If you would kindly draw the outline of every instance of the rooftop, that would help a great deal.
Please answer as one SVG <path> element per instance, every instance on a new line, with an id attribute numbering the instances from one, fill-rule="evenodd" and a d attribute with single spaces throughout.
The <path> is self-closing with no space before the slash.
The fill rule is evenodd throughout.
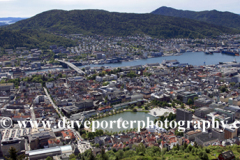
<path id="1" fill-rule="evenodd" d="M 72 152 L 72 148 L 71 145 L 67 145 L 65 146 L 60 146 L 48 148 L 35 150 L 30 151 L 26 151 L 25 154 L 31 156 L 29 157 L 34 156 L 45 154 L 56 152 L 65 153 Z"/>
<path id="2" fill-rule="evenodd" d="M 206 134 L 202 134 L 195 137 L 199 138 L 202 142 L 209 142 L 207 141 L 217 140 L 217 138 L 211 136 L 210 137 L 208 133 L 204 133 Z"/>
<path id="3" fill-rule="evenodd" d="M 5 86 L 13 86 L 15 84 L 11 83 L 2 83 L 1 85 L 0 83 L 0 87 Z"/>

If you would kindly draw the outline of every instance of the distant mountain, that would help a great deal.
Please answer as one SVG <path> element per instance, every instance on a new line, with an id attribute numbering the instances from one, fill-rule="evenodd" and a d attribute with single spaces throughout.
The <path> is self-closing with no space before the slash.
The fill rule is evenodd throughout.
<path id="1" fill-rule="evenodd" d="M 67 47 L 68 46 L 74 46 L 78 44 L 74 41 L 67 39 L 63 37 L 58 36 L 51 34 L 46 33 L 37 31 L 35 30 L 26 30 L 26 29 L 18 31 L 13 31 L 4 29 L 0 29 L 0 46 L 4 48 L 14 48 L 19 47 L 36 48 L 48 49 L 50 45 L 56 44 L 59 45 Z"/>
<path id="2" fill-rule="evenodd" d="M 76 33 L 91 34 L 107 35 L 112 36 L 124 36 L 138 34 L 146 34 L 154 37 L 161 38 L 175 38 L 179 37 L 188 38 L 199 38 L 207 36 L 215 36 L 224 33 L 234 34 L 235 33 L 239 33 L 239 31 L 225 27 L 215 25 L 187 19 L 156 15 L 152 14 L 141 14 L 123 13 L 109 12 L 101 10 L 73 10 L 71 11 L 55 10 L 45 12 L 41 13 L 31 18 L 17 22 L 5 28 L 13 30 L 28 29 L 34 29 L 43 31 L 47 31 L 68 34 Z"/>
<path id="3" fill-rule="evenodd" d="M 19 18 L 11 17 L 7 17 L 5 18 L 0 18 L 0 26 L 12 24 L 18 21 L 20 21 L 28 18 Z"/>
<path id="4" fill-rule="evenodd" d="M 9 24 L 12 24 L 18 21 L 20 21 L 28 18 L 13 17 L 3 17 L 5 18 L 0 18 L 0 22 L 5 22 Z"/>
<path id="5" fill-rule="evenodd" d="M 157 9 L 154 11 L 150 13 L 154 14 L 168 16 L 184 18 L 186 18 L 201 21 L 217 25 L 234 28 L 239 29 L 240 29 L 240 16 L 237 14 L 236 14 L 229 12 L 220 12 L 216 10 L 208 11 L 204 11 L 198 12 L 183 10 L 178 10 L 173 8 L 167 7 L 161 7 Z"/>
<path id="6" fill-rule="evenodd" d="M 0 26 L 3 26 L 8 25 L 6 23 L 2 22 L 0 22 Z"/>

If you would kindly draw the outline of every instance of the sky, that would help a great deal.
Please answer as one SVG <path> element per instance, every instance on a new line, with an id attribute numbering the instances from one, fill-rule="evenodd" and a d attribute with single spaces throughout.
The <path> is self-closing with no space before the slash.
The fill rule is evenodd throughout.
<path id="1" fill-rule="evenodd" d="M 206 10 L 211 10 L 215 9 L 221 11 L 228 11 L 240 14 L 240 0 L 0 0 L 0 17 L 31 17 L 35 15 L 48 10 L 57 9 L 69 10 L 78 9 L 82 10 L 83 9 L 101 9 L 109 11 L 119 12 L 136 13 L 149 13 L 158 8 L 162 6 L 172 7 L 173 8 L 185 10 L 201 11 Z"/>

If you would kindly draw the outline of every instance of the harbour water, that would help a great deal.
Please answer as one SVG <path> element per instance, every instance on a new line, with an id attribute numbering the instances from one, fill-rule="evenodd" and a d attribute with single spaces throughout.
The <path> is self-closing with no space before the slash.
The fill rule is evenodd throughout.
<path id="1" fill-rule="evenodd" d="M 143 112 L 124 112 L 119 114 L 118 114 L 107 117 L 102 118 L 96 120 L 101 124 L 102 121 L 104 120 L 108 122 L 108 125 L 107 130 L 110 132 L 117 132 L 125 130 L 127 130 L 122 127 L 122 122 L 125 121 L 125 120 L 129 122 L 128 129 L 130 129 L 130 121 L 144 121 L 147 126 L 147 117 L 149 117 L 149 120 L 154 122 L 155 119 L 157 119 L 153 116 L 147 113 Z M 117 123 L 113 123 L 112 128 L 111 130 L 110 127 L 110 121 L 117 121 L 122 118 L 122 121 L 120 124 L 121 129 L 117 127 Z M 133 127 L 133 128 L 137 128 L 138 126 L 137 122 L 136 124 L 134 122 Z M 101 127 L 97 129 L 99 129 L 106 130 L 100 126 Z M 105 127 L 105 122 L 104 125 Z"/>
<path id="2" fill-rule="evenodd" d="M 218 63 L 221 62 L 230 62 L 236 59 L 237 62 L 240 62 L 240 56 L 233 56 L 219 53 L 215 53 L 211 55 L 208 55 L 203 52 L 186 52 L 179 56 L 168 56 L 153 58 L 147 59 L 143 59 L 131 61 L 127 61 L 119 63 L 113 63 L 100 65 L 96 65 L 92 64 L 88 66 L 93 67 L 102 67 L 100 66 L 116 67 L 133 66 L 140 65 L 144 65 L 152 63 L 162 63 L 164 59 L 165 60 L 177 60 L 181 63 L 187 63 L 191 65 L 195 65 L 199 66 L 200 65 L 204 65 L 204 61 L 206 65 L 220 64 Z M 43 72 L 49 71 L 57 69 L 64 69 L 62 68 L 53 68 L 51 69 L 47 69 L 32 71 L 27 71 L 26 74 L 38 73 Z M 87 66 L 79 66 L 79 68 L 83 68 Z"/>
<path id="3" fill-rule="evenodd" d="M 95 67 L 105 66 L 114 67 L 120 67 L 129 66 L 144 65 L 150 63 L 162 63 L 163 60 L 177 60 L 181 63 L 187 63 L 191 65 L 204 65 L 204 61 L 206 65 L 219 64 L 219 62 L 232 62 L 235 58 L 237 62 L 240 62 L 240 56 L 233 56 L 219 53 L 215 53 L 211 55 L 208 55 L 203 52 L 186 52 L 179 56 L 167 56 L 154 58 L 146 59 L 142 59 L 138 60 L 130 61 L 119 63 L 115 63 L 99 65 L 94 65 L 92 64 L 88 66 Z M 81 66 L 78 68 L 83 68 L 87 66 Z"/>

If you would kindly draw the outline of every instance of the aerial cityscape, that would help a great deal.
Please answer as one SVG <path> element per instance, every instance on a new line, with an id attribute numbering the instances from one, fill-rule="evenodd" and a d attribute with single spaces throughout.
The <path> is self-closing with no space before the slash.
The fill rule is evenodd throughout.
<path id="1" fill-rule="evenodd" d="M 181 9 L 176 9 L 168 2 L 162 2 L 162 7 L 156 9 L 156 5 L 148 5 L 141 11 L 137 6 L 146 4 L 142 1 L 136 4 L 136 10 L 130 11 L 133 2 L 129 2 L 129 8 L 123 11 L 122 3 L 115 3 L 120 6 L 116 9 L 112 3 L 103 1 L 104 7 L 94 1 L 88 4 L 81 3 L 74 0 L 67 2 L 63 0 L 58 1 L 49 0 L 49 4 L 44 7 L 40 5 L 39 9 L 33 10 L 39 2 L 31 2 L 33 7 L 28 10 L 24 10 L 26 6 L 17 1 L 0 0 L 1 7 L 0 16 L 0 144 L 0 159 L 13 160 L 143 160 L 240 160 L 240 16 L 235 7 L 236 1 L 232 0 L 232 9 L 221 0 L 215 9 L 211 1 L 207 7 L 199 5 L 199 10 L 189 5 L 184 6 L 177 4 Z M 74 8 L 78 3 L 83 5 L 81 9 Z M 13 10 L 17 5 L 22 9 L 17 12 Z M 61 9 L 55 9 L 54 4 Z M 66 8 L 60 7 L 66 3 Z M 93 9 L 96 5 L 99 9 Z"/>

